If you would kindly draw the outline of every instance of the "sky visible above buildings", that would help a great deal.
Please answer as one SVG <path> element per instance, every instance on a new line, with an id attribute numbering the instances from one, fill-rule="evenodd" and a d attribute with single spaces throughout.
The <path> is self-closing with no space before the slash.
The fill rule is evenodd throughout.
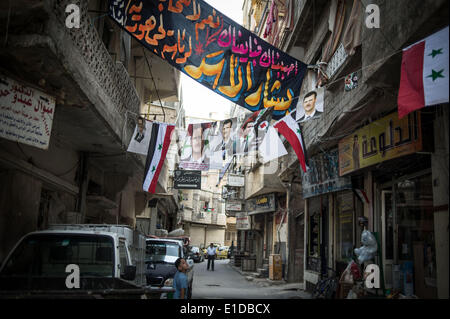
<path id="1" fill-rule="evenodd" d="M 228 117 L 229 115 L 230 108 L 234 103 L 219 95 L 182 73 L 181 74 L 181 81 L 183 89 L 183 105 L 188 119 L 187 123 L 204 122 L 208 119 L 217 120 L 222 120 Z M 242 25 L 243 17 L 243 13 L 242 8 L 243 4 L 243 0 L 206 0 L 206 2 L 225 15 Z"/>

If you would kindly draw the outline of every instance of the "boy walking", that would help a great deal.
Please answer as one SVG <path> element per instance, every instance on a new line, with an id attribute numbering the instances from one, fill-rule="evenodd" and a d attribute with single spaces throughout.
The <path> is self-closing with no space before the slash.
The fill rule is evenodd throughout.
<path id="1" fill-rule="evenodd" d="M 175 266 L 177 269 L 177 271 L 174 277 L 173 284 L 173 288 L 176 290 L 173 297 L 175 299 L 187 299 L 188 293 L 188 279 L 186 273 L 189 267 L 189 266 L 183 258 L 178 258 L 175 262 Z"/>

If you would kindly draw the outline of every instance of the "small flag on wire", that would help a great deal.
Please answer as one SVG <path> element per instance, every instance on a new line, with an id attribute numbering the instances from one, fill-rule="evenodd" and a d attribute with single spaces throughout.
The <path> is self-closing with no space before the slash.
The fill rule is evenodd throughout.
<path id="1" fill-rule="evenodd" d="M 151 125 L 151 134 L 145 168 L 143 189 L 150 193 L 155 193 L 157 182 L 171 141 L 171 134 L 176 126 L 164 123 L 152 122 Z"/>

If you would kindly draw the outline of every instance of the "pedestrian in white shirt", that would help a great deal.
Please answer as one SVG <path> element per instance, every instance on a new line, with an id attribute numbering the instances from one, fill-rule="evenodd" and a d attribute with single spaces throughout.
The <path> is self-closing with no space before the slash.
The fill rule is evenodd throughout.
<path id="1" fill-rule="evenodd" d="M 216 249 L 213 244 L 212 242 L 209 247 L 207 249 L 207 255 L 208 261 L 207 266 L 207 270 L 209 270 L 211 264 L 211 268 L 213 272 L 214 270 L 214 260 L 216 256 Z"/>

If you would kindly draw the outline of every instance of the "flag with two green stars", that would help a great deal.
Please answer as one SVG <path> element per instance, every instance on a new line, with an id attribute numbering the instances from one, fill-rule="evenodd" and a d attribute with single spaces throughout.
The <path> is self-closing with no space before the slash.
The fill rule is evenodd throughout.
<path id="1" fill-rule="evenodd" d="M 150 139 L 146 161 L 144 177 L 143 189 L 150 193 L 155 193 L 157 182 L 171 141 L 171 135 L 175 127 L 176 126 L 165 123 L 151 122 L 151 132 Z"/>
<path id="2" fill-rule="evenodd" d="M 399 118 L 403 117 L 409 113 L 424 107 L 449 102 L 449 26 L 412 45 L 403 50 L 400 86 L 398 96 L 398 108 Z"/>

